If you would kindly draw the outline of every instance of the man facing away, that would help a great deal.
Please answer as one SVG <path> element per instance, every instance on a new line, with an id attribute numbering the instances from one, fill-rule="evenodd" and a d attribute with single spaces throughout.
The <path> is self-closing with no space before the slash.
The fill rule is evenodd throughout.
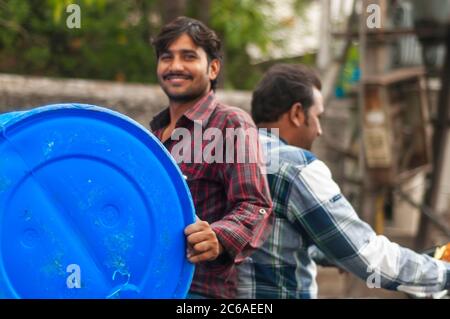
<path id="1" fill-rule="evenodd" d="M 310 152 L 314 140 L 322 134 L 320 117 L 324 110 L 320 80 L 312 70 L 302 65 L 279 64 L 272 67 L 264 76 L 254 91 L 252 99 L 252 117 L 259 128 L 261 142 L 266 148 L 267 161 L 270 165 L 268 179 L 273 201 L 274 227 L 267 241 L 238 267 L 239 277 L 238 297 L 243 298 L 317 298 L 316 265 L 308 251 L 318 248 L 332 263 L 370 283 L 379 284 L 381 288 L 416 293 L 434 293 L 450 287 L 450 264 L 414 252 L 389 241 L 386 237 L 377 235 L 370 226 L 359 218 L 334 181 L 327 166 Z M 271 133 L 278 128 L 278 135 Z"/>
<path id="2" fill-rule="evenodd" d="M 236 298 L 237 273 L 234 264 L 243 260 L 251 251 L 262 243 L 263 236 L 271 225 L 271 201 L 266 178 L 262 171 L 263 167 L 258 161 L 244 160 L 238 161 L 236 154 L 223 154 L 230 146 L 247 158 L 256 158 L 258 137 L 256 127 L 249 115 L 240 109 L 223 105 L 217 101 L 214 92 L 221 66 L 220 41 L 214 32 L 199 21 L 185 17 L 180 17 L 164 26 L 153 42 L 158 60 L 157 67 L 158 82 L 169 99 L 169 107 L 157 115 L 150 123 L 151 129 L 178 162 L 190 189 L 198 218 L 196 222 L 185 229 L 188 247 L 187 256 L 189 261 L 196 264 L 196 269 L 188 298 Z M 255 131 L 255 136 L 242 139 L 228 133 L 236 129 Z"/>

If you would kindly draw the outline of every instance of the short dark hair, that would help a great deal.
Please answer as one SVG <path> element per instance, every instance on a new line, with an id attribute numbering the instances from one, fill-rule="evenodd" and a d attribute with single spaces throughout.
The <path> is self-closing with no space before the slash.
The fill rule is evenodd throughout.
<path id="1" fill-rule="evenodd" d="M 315 70 L 304 65 L 298 64 L 276 64 L 267 71 L 257 86 L 252 95 L 251 110 L 252 117 L 256 124 L 264 122 L 274 122 L 278 120 L 280 116 L 290 110 L 294 103 L 300 102 L 307 117 L 309 109 L 314 102 L 313 89 L 314 87 L 321 91 L 322 84 Z"/>
<path id="2" fill-rule="evenodd" d="M 215 59 L 222 61 L 221 46 L 221 41 L 213 30 L 210 29 L 202 22 L 192 18 L 182 16 L 177 18 L 165 25 L 157 36 L 152 42 L 156 52 L 157 60 L 163 52 L 167 50 L 170 45 L 183 34 L 187 34 L 196 45 L 204 49 L 208 58 L 208 63 Z M 217 78 L 211 81 L 211 86 L 214 91 L 217 84 Z"/>

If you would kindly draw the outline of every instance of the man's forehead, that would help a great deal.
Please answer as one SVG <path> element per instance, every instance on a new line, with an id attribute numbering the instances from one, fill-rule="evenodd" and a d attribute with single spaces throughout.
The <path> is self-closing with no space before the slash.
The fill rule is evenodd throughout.
<path id="1" fill-rule="evenodd" d="M 192 39 L 188 34 L 184 33 L 177 38 L 170 42 L 165 50 L 166 51 L 196 51 L 203 50 L 202 48 L 196 45 Z"/>
<path id="2" fill-rule="evenodd" d="M 170 48 L 170 47 L 165 50 L 161 52 L 176 54 L 174 53 L 198 53 L 200 52 L 194 49 L 180 48 Z"/>
<path id="3" fill-rule="evenodd" d="M 320 113 L 324 112 L 323 97 L 321 91 L 314 87 L 313 89 L 314 99 L 314 106 L 317 110 Z"/>

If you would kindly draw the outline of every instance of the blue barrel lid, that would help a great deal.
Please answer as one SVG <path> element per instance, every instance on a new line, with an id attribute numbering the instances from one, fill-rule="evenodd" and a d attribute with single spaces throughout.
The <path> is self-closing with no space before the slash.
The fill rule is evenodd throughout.
<path id="1" fill-rule="evenodd" d="M 194 266 L 187 261 L 184 228 L 195 221 L 194 208 L 188 187 L 177 165 L 160 142 L 138 123 L 119 113 L 96 106 L 80 104 L 57 104 L 34 109 L 30 111 L 7 113 L 0 116 L 0 298 L 185 298 L 192 279 Z"/>

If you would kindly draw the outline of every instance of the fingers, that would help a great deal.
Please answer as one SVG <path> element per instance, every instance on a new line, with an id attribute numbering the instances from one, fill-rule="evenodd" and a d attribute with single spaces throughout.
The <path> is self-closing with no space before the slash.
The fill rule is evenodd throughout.
<path id="1" fill-rule="evenodd" d="M 208 251 L 195 255 L 191 255 L 188 259 L 190 262 L 195 264 L 196 263 L 213 260 L 217 258 L 212 251 Z"/>
<path id="2" fill-rule="evenodd" d="M 215 238 L 216 240 L 216 235 L 212 229 L 211 230 L 211 231 L 206 230 L 193 233 L 187 236 L 187 240 L 188 242 L 191 246 L 195 246 L 201 242 L 205 242 L 214 241 Z"/>
<path id="3" fill-rule="evenodd" d="M 204 221 L 201 220 L 197 218 L 196 222 L 186 227 L 184 233 L 185 231 L 185 235 L 188 236 L 193 233 L 199 232 L 205 230 L 211 229 L 211 228 L 208 222 Z"/>
<path id="4" fill-rule="evenodd" d="M 215 240 L 210 240 L 212 241 L 203 241 L 193 246 L 191 250 L 191 254 L 197 254 L 205 252 L 211 251 L 214 253 L 218 253 L 218 245 L 217 245 Z"/>
<path id="5" fill-rule="evenodd" d="M 221 246 L 219 242 L 215 233 L 211 227 L 206 221 L 201 221 L 199 218 L 195 223 L 190 225 L 185 229 L 185 233 L 187 237 L 187 242 L 188 246 L 187 251 L 187 257 L 190 262 L 195 263 L 206 261 L 214 260 L 220 255 L 221 251 Z"/>

